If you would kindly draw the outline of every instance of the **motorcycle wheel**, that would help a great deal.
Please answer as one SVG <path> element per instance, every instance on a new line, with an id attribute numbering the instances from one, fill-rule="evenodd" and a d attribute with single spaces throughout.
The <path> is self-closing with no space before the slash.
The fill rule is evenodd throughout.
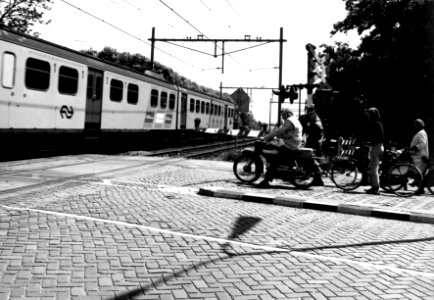
<path id="1" fill-rule="evenodd" d="M 291 177 L 290 182 L 297 188 L 302 189 L 306 189 L 313 185 L 314 177 L 315 172 L 301 168 L 298 172 Z"/>
<path id="2" fill-rule="evenodd" d="M 235 173 L 236 178 L 245 183 L 252 183 L 258 179 L 261 175 L 262 166 L 262 162 L 259 157 L 252 154 L 242 154 L 234 160 L 233 169 L 234 175 Z"/>

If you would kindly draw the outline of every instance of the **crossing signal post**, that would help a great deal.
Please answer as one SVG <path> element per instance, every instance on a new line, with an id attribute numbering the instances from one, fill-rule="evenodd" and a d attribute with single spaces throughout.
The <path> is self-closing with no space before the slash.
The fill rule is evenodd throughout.
<path id="1" fill-rule="evenodd" d="M 316 52 L 316 47 L 310 43 L 306 45 L 307 55 L 307 105 L 312 107 L 313 99 L 312 101 L 313 93 L 313 86 L 321 84 L 321 62 Z"/>

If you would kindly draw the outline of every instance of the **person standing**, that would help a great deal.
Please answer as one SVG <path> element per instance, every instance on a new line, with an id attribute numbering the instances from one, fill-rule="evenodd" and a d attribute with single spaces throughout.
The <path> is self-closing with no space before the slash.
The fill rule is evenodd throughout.
<path id="1" fill-rule="evenodd" d="M 308 110 L 308 119 L 305 126 L 306 142 L 305 147 L 314 149 L 316 156 L 322 156 L 322 143 L 324 136 L 322 123 L 315 111 L 314 107 L 310 107 Z M 321 171 L 318 163 L 314 160 L 314 165 L 315 171 L 314 180 L 312 185 L 317 186 L 322 186 L 325 184 L 322 180 Z"/>
<path id="2" fill-rule="evenodd" d="M 369 162 L 368 168 L 369 182 L 372 188 L 365 190 L 366 193 L 371 194 L 378 195 L 380 186 L 379 179 L 379 166 L 380 162 L 384 149 L 383 143 L 384 137 L 384 133 L 383 126 L 381 122 L 380 114 L 378 109 L 374 107 L 368 108 L 368 116 L 367 135 L 366 139 L 369 144 L 369 150 L 368 154 Z"/>
<path id="3" fill-rule="evenodd" d="M 428 164 L 429 157 L 428 140 L 427 134 L 424 129 L 425 125 L 421 119 L 416 119 L 414 122 L 414 127 L 415 133 L 410 144 L 411 156 L 414 164 L 419 170 L 423 174 Z M 424 188 L 422 184 L 421 187 L 417 190 L 416 194 L 424 194 Z"/>

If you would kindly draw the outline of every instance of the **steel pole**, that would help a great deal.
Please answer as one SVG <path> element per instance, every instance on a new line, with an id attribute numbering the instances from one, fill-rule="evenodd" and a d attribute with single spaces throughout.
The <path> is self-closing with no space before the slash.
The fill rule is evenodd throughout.
<path id="1" fill-rule="evenodd" d="M 279 50 L 279 74 L 278 89 L 279 87 L 279 90 L 282 85 L 282 74 L 283 54 L 283 27 L 281 27 L 280 30 Z M 279 96 L 278 105 L 278 115 L 277 113 L 278 118 L 277 125 L 280 126 L 281 118 L 280 119 L 281 104 L 280 97 L 282 96 Z"/>
<path id="2" fill-rule="evenodd" d="M 151 71 L 155 70 L 154 69 L 154 56 L 155 40 L 155 27 L 152 27 L 152 31 L 151 46 Z"/>

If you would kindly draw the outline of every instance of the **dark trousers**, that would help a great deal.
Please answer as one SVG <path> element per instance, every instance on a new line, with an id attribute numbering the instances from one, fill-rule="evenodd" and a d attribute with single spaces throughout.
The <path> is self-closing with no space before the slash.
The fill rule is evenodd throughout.
<path id="1" fill-rule="evenodd" d="M 267 171 L 265 175 L 265 180 L 270 182 L 274 178 L 278 168 L 281 162 L 286 162 L 291 160 L 295 158 L 295 151 L 291 150 L 284 146 L 278 146 L 273 144 L 261 142 L 255 142 L 255 151 L 262 152 L 262 150 L 276 150 L 278 151 L 277 155 L 271 156 L 267 156 L 269 164 Z"/>

